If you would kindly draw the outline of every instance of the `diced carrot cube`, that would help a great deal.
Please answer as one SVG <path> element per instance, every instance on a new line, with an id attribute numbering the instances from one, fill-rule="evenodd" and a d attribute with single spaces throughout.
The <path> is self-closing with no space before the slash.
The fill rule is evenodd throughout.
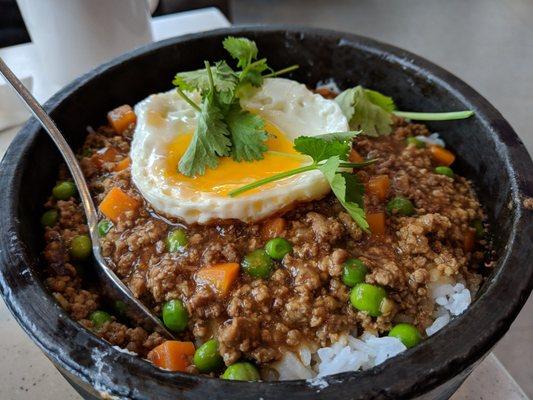
<path id="1" fill-rule="evenodd" d="M 120 134 L 124 132 L 130 125 L 136 122 L 136 116 L 131 106 L 127 105 L 123 105 L 118 107 L 111 111 L 107 115 L 108 121 L 111 126 L 116 132 Z"/>
<path id="2" fill-rule="evenodd" d="M 375 213 L 366 213 L 366 219 L 369 225 L 369 228 L 372 234 L 377 235 L 385 235 L 385 212 L 377 212 Z"/>
<path id="3" fill-rule="evenodd" d="M 114 162 L 118 154 L 117 150 L 112 147 L 108 147 L 101 150 L 100 150 L 92 156 L 92 161 L 96 166 L 100 167 L 105 163 L 110 162 Z"/>
<path id="4" fill-rule="evenodd" d="M 350 151 L 349 157 L 349 161 L 353 163 L 361 163 L 365 161 L 363 157 L 354 149 L 352 148 Z"/>
<path id="5" fill-rule="evenodd" d="M 128 211 L 136 211 L 140 206 L 140 202 L 117 187 L 113 187 L 107 194 L 99 206 L 100 211 L 110 220 L 115 223 Z"/>
<path id="6" fill-rule="evenodd" d="M 187 367 L 191 364 L 191 360 L 195 352 L 195 345 L 191 342 L 185 342 L 170 340 L 164 342 L 150 351 L 147 356 L 148 360 L 158 367 L 172 371 L 186 372 Z"/>
<path id="7" fill-rule="evenodd" d="M 316 89 L 315 88 L 315 92 L 323 97 L 327 99 L 335 99 L 333 98 L 337 97 L 337 93 L 326 87 L 320 87 Z"/>
<path id="8" fill-rule="evenodd" d="M 118 162 L 115 166 L 114 171 L 117 172 L 121 171 L 129 167 L 131 163 L 131 159 L 128 157 L 127 157 L 122 160 Z"/>
<path id="9" fill-rule="evenodd" d="M 262 235 L 264 239 L 269 239 L 281 236 L 284 231 L 286 226 L 286 222 L 284 218 L 280 217 L 270 219 L 266 220 L 262 228 Z"/>
<path id="10" fill-rule="evenodd" d="M 376 197 L 380 200 L 384 201 L 387 197 L 390 185 L 390 178 L 386 175 L 378 175 L 370 178 L 370 179 L 367 185 L 367 193 L 368 193 Z"/>
<path id="11" fill-rule="evenodd" d="M 451 165 L 454 161 L 455 159 L 455 155 L 451 152 L 448 150 L 443 148 L 443 147 L 435 145 L 433 145 L 429 147 L 430 152 L 434 161 L 440 165 L 447 166 Z"/>
<path id="12" fill-rule="evenodd" d="M 240 267 L 238 263 L 222 263 L 203 268 L 196 273 L 196 281 L 199 283 L 204 283 L 208 284 L 216 290 L 219 294 L 223 296 L 227 294 L 233 283 L 238 278 Z"/>

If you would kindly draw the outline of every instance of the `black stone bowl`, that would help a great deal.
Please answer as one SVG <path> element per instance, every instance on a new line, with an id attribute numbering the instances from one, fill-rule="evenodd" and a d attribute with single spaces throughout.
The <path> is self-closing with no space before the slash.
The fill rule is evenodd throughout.
<path id="1" fill-rule="evenodd" d="M 523 207 L 523 199 L 532 195 L 533 164 L 524 146 L 508 123 L 485 99 L 456 77 L 423 59 L 405 51 L 355 35 L 307 28 L 273 27 L 239 27 L 171 39 L 138 49 L 92 71 L 70 84 L 51 99 L 45 106 L 75 149 L 83 143 L 87 125 L 101 124 L 108 110 L 125 103 L 134 104 L 152 93 L 169 89 L 175 72 L 202 67 L 204 59 L 215 60 L 226 57 L 220 41 L 227 35 L 244 35 L 257 41 L 260 51 L 276 69 L 296 63 L 301 67 L 291 77 L 313 87 L 318 81 L 333 77 L 342 89 L 359 83 L 392 96 L 402 110 L 437 111 L 473 109 L 476 117 L 463 121 L 429 123 L 430 130 L 440 132 L 459 158 L 453 167 L 474 182 L 492 225 L 497 264 L 470 308 L 441 331 L 418 346 L 368 371 L 344 373 L 327 378 L 328 386 L 321 389 L 302 381 L 258 383 L 235 382 L 159 370 L 146 361 L 112 347 L 70 319 L 45 288 L 40 273 L 39 255 L 43 248 L 42 233 L 39 222 L 43 204 L 55 180 L 61 159 L 50 140 L 33 118 L 25 125 L 8 150 L 1 164 L 0 186 L 4 192 L 0 207 L 0 238 L 1 290 L 8 307 L 23 328 L 71 383 L 88 399 L 106 394 L 120 398 L 195 399 L 352 399 L 447 398 L 505 333 L 528 297 L 533 285 L 532 245 L 533 231 L 532 211 Z"/>

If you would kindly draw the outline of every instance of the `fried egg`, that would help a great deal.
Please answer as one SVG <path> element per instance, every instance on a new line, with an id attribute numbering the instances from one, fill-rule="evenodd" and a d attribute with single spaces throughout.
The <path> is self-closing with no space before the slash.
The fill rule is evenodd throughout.
<path id="1" fill-rule="evenodd" d="M 178 218 L 189 224 L 196 223 L 203 224 L 218 220 L 234 219 L 249 222 L 260 220 L 288 208 L 295 203 L 320 199 L 328 193 L 330 188 L 322 173 L 316 170 L 307 172 L 270 183 L 235 197 L 229 197 L 228 192 L 247 184 L 295 168 L 310 164 L 310 159 L 297 153 L 293 148 L 293 140 L 300 135 L 312 136 L 332 132 L 348 130 L 348 123 L 337 103 L 314 93 L 298 82 L 281 78 L 270 78 L 259 88 L 255 89 L 241 100 L 241 107 L 262 117 L 269 137 L 266 143 L 268 149 L 262 160 L 250 162 L 237 162 L 228 157 L 221 158 L 217 169 L 207 169 L 203 176 L 188 177 L 178 172 L 178 164 L 192 138 L 197 122 L 195 110 L 174 90 L 150 96 L 135 106 L 137 122 L 131 147 L 131 172 L 133 182 L 144 197 L 156 211 L 165 215 Z M 195 102 L 200 102 L 200 97 L 196 92 L 190 95 Z"/>

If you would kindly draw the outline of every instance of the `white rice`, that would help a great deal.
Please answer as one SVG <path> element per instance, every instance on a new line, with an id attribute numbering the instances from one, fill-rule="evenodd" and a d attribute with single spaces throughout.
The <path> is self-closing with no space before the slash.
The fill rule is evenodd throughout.
<path id="1" fill-rule="evenodd" d="M 378 337 L 365 332 L 359 339 L 349 335 L 343 336 L 335 343 L 329 347 L 321 348 L 316 351 L 316 362 L 311 366 L 311 352 L 308 353 L 309 357 L 299 357 L 292 352 L 286 352 L 281 360 L 270 366 L 279 373 L 279 380 L 306 379 L 318 378 L 343 372 L 369 369 L 400 353 L 407 349 L 399 339 L 392 337 Z"/>
<path id="2" fill-rule="evenodd" d="M 432 296 L 438 306 L 436 310 L 436 318 L 432 325 L 426 329 L 426 333 L 429 337 L 438 331 L 448 324 L 452 317 L 459 315 L 467 309 L 471 302 L 471 292 L 465 287 L 463 283 L 458 283 L 454 285 L 448 284 L 437 284 L 432 286 Z"/>
<path id="3" fill-rule="evenodd" d="M 386 360 L 406 350 L 405 345 L 398 339 L 394 337 L 377 337 L 368 333 L 364 333 L 359 339 L 349 336 L 344 336 L 330 347 L 322 348 L 317 351 L 317 355 L 319 359 L 317 366 L 317 377 L 321 377 L 347 371 L 356 371 L 360 369 L 366 370 L 380 364 Z"/>
<path id="4" fill-rule="evenodd" d="M 303 360 L 293 353 L 289 351 L 284 354 L 281 360 L 271 365 L 272 368 L 278 372 L 279 376 L 279 380 L 311 379 L 316 375 L 310 365 L 310 357 L 308 363 L 307 360 Z"/>
<path id="5" fill-rule="evenodd" d="M 316 382 L 318 386 L 323 381 L 319 378 L 343 372 L 363 370 L 369 369 L 406 350 L 406 346 L 398 338 L 385 336 L 381 337 L 365 332 L 358 338 L 348 335 L 343 336 L 329 347 L 320 348 L 315 351 L 307 345 L 300 346 L 299 355 L 292 352 L 286 352 L 281 360 L 270 366 L 279 374 L 278 380 L 306 379 L 311 383 Z M 471 302 L 471 293 L 462 283 L 450 284 L 439 283 L 430 285 L 431 292 L 436 304 L 435 319 L 432 325 L 426 329 L 427 336 L 431 336 L 446 325 L 452 318 L 464 312 Z"/>

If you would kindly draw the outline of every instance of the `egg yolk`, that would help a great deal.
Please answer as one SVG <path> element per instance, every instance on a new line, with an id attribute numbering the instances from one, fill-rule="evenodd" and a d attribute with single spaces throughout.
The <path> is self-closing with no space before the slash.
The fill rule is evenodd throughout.
<path id="1" fill-rule="evenodd" d="M 164 173 L 167 180 L 176 185 L 185 184 L 189 187 L 202 192 L 209 192 L 224 196 L 231 191 L 254 181 L 272 176 L 279 173 L 302 166 L 308 160 L 293 149 L 293 142 L 289 140 L 281 130 L 271 123 L 265 122 L 265 129 L 269 135 L 266 143 L 268 150 L 264 155 L 263 159 L 250 162 L 237 162 L 229 157 L 220 157 L 218 166 L 214 169 L 206 168 L 205 174 L 201 176 L 189 177 L 182 174 L 178 171 L 178 163 L 185 152 L 192 138 L 192 132 L 179 135 L 169 144 Z"/>

